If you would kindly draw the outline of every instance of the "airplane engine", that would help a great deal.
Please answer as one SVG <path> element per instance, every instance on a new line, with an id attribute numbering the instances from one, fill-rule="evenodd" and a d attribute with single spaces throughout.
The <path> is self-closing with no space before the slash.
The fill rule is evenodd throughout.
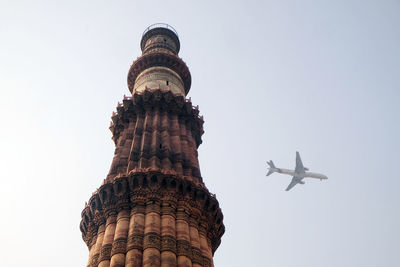
<path id="1" fill-rule="evenodd" d="M 303 181 L 301 181 L 298 183 L 304 185 L 306 183 Z"/>
<path id="2" fill-rule="evenodd" d="M 309 171 L 309 168 L 305 167 L 304 168 L 305 171 Z"/>

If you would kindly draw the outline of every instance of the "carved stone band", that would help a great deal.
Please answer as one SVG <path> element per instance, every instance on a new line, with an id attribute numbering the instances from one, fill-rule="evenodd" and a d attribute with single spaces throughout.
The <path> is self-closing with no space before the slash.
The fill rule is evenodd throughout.
<path id="1" fill-rule="evenodd" d="M 111 256 L 113 256 L 115 254 L 124 254 L 126 251 L 127 242 L 126 238 L 119 238 L 121 239 L 114 240 L 112 247 Z"/>
<path id="2" fill-rule="evenodd" d="M 151 248 L 155 248 L 159 250 L 161 249 L 160 239 L 160 235 L 158 233 L 150 232 L 151 233 L 146 233 L 144 237 L 143 248 L 144 249 Z"/>
<path id="3" fill-rule="evenodd" d="M 212 261 L 207 257 L 203 257 L 203 267 L 211 267 L 212 265 Z"/>
<path id="4" fill-rule="evenodd" d="M 198 263 L 199 265 L 203 265 L 203 257 L 199 248 L 193 247 L 192 248 L 192 256 L 193 254 L 192 262 L 194 263 Z"/>
<path id="5" fill-rule="evenodd" d="M 177 255 L 180 256 L 185 256 L 189 258 L 190 259 L 192 259 L 192 255 L 191 246 L 190 242 L 189 242 L 185 240 L 177 240 Z"/>
<path id="6" fill-rule="evenodd" d="M 143 250 L 143 243 L 144 235 L 142 234 L 134 234 L 128 237 L 127 246 L 127 251 L 134 249 Z"/>
<path id="7" fill-rule="evenodd" d="M 98 264 L 99 256 L 100 256 L 99 254 L 95 254 L 94 256 L 93 254 L 92 260 L 90 264 L 92 264 L 89 266 L 97 266 Z"/>
<path id="8" fill-rule="evenodd" d="M 175 237 L 168 235 L 166 235 L 161 237 L 161 251 L 170 251 L 176 254 L 177 252 L 176 244 L 176 240 Z"/>
<path id="9" fill-rule="evenodd" d="M 99 262 L 106 260 L 110 260 L 111 256 L 112 244 L 106 244 L 102 246 L 99 258 Z"/>

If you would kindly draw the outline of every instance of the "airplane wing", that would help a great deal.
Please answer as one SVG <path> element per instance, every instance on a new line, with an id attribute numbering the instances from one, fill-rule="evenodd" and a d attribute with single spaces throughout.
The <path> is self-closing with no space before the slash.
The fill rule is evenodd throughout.
<path id="1" fill-rule="evenodd" d="M 296 152 L 296 163 L 295 172 L 298 173 L 305 173 L 305 171 L 302 161 L 300 157 L 299 152 Z"/>
<path id="2" fill-rule="evenodd" d="M 286 191 L 288 191 L 292 188 L 298 183 L 299 183 L 299 179 L 296 178 L 298 177 L 293 177 L 291 182 L 286 189 Z"/>

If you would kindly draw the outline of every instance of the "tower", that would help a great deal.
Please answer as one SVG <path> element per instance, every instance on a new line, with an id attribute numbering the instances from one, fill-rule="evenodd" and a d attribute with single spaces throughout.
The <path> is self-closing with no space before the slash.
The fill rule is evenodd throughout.
<path id="1" fill-rule="evenodd" d="M 213 266 L 213 254 L 220 244 L 224 229 L 222 213 L 215 195 L 209 192 L 203 182 L 199 166 L 197 149 L 202 142 L 201 137 L 203 133 L 203 118 L 199 115 L 199 111 L 186 96 L 191 86 L 191 76 L 188 68 L 178 55 L 180 44 L 177 33 L 171 26 L 164 24 L 154 24 L 146 29 L 142 36 L 141 43 L 142 55 L 133 62 L 128 74 L 128 86 L 132 95 L 124 98 L 113 113 L 110 128 L 116 148 L 109 173 L 98 190 L 94 192 L 82 212 L 80 227 L 83 238 L 89 249 L 88 266 L 139 266 L 154 267 L 159 266 L 206 267 Z"/>

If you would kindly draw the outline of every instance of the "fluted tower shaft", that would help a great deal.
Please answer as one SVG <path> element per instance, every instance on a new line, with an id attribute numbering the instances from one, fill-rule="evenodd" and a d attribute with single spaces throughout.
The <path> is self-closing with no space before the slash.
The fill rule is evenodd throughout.
<path id="1" fill-rule="evenodd" d="M 213 266 L 213 254 L 218 247 L 225 229 L 222 221 L 223 216 L 217 200 L 206 188 L 201 177 L 197 149 L 202 142 L 201 137 L 203 133 L 203 118 L 199 116 L 199 111 L 186 96 L 191 86 L 191 76 L 188 68 L 178 55 L 180 44 L 177 33 L 168 25 L 153 25 L 144 32 L 141 42 L 142 55 L 133 62 L 128 74 L 128 86 L 132 95 L 124 98 L 113 113 L 110 128 L 116 148 L 109 173 L 100 188 L 93 194 L 82 213 L 82 220 L 80 226 L 84 240 L 89 248 L 89 258 L 87 266 L 188 267 L 206 267 Z"/>

